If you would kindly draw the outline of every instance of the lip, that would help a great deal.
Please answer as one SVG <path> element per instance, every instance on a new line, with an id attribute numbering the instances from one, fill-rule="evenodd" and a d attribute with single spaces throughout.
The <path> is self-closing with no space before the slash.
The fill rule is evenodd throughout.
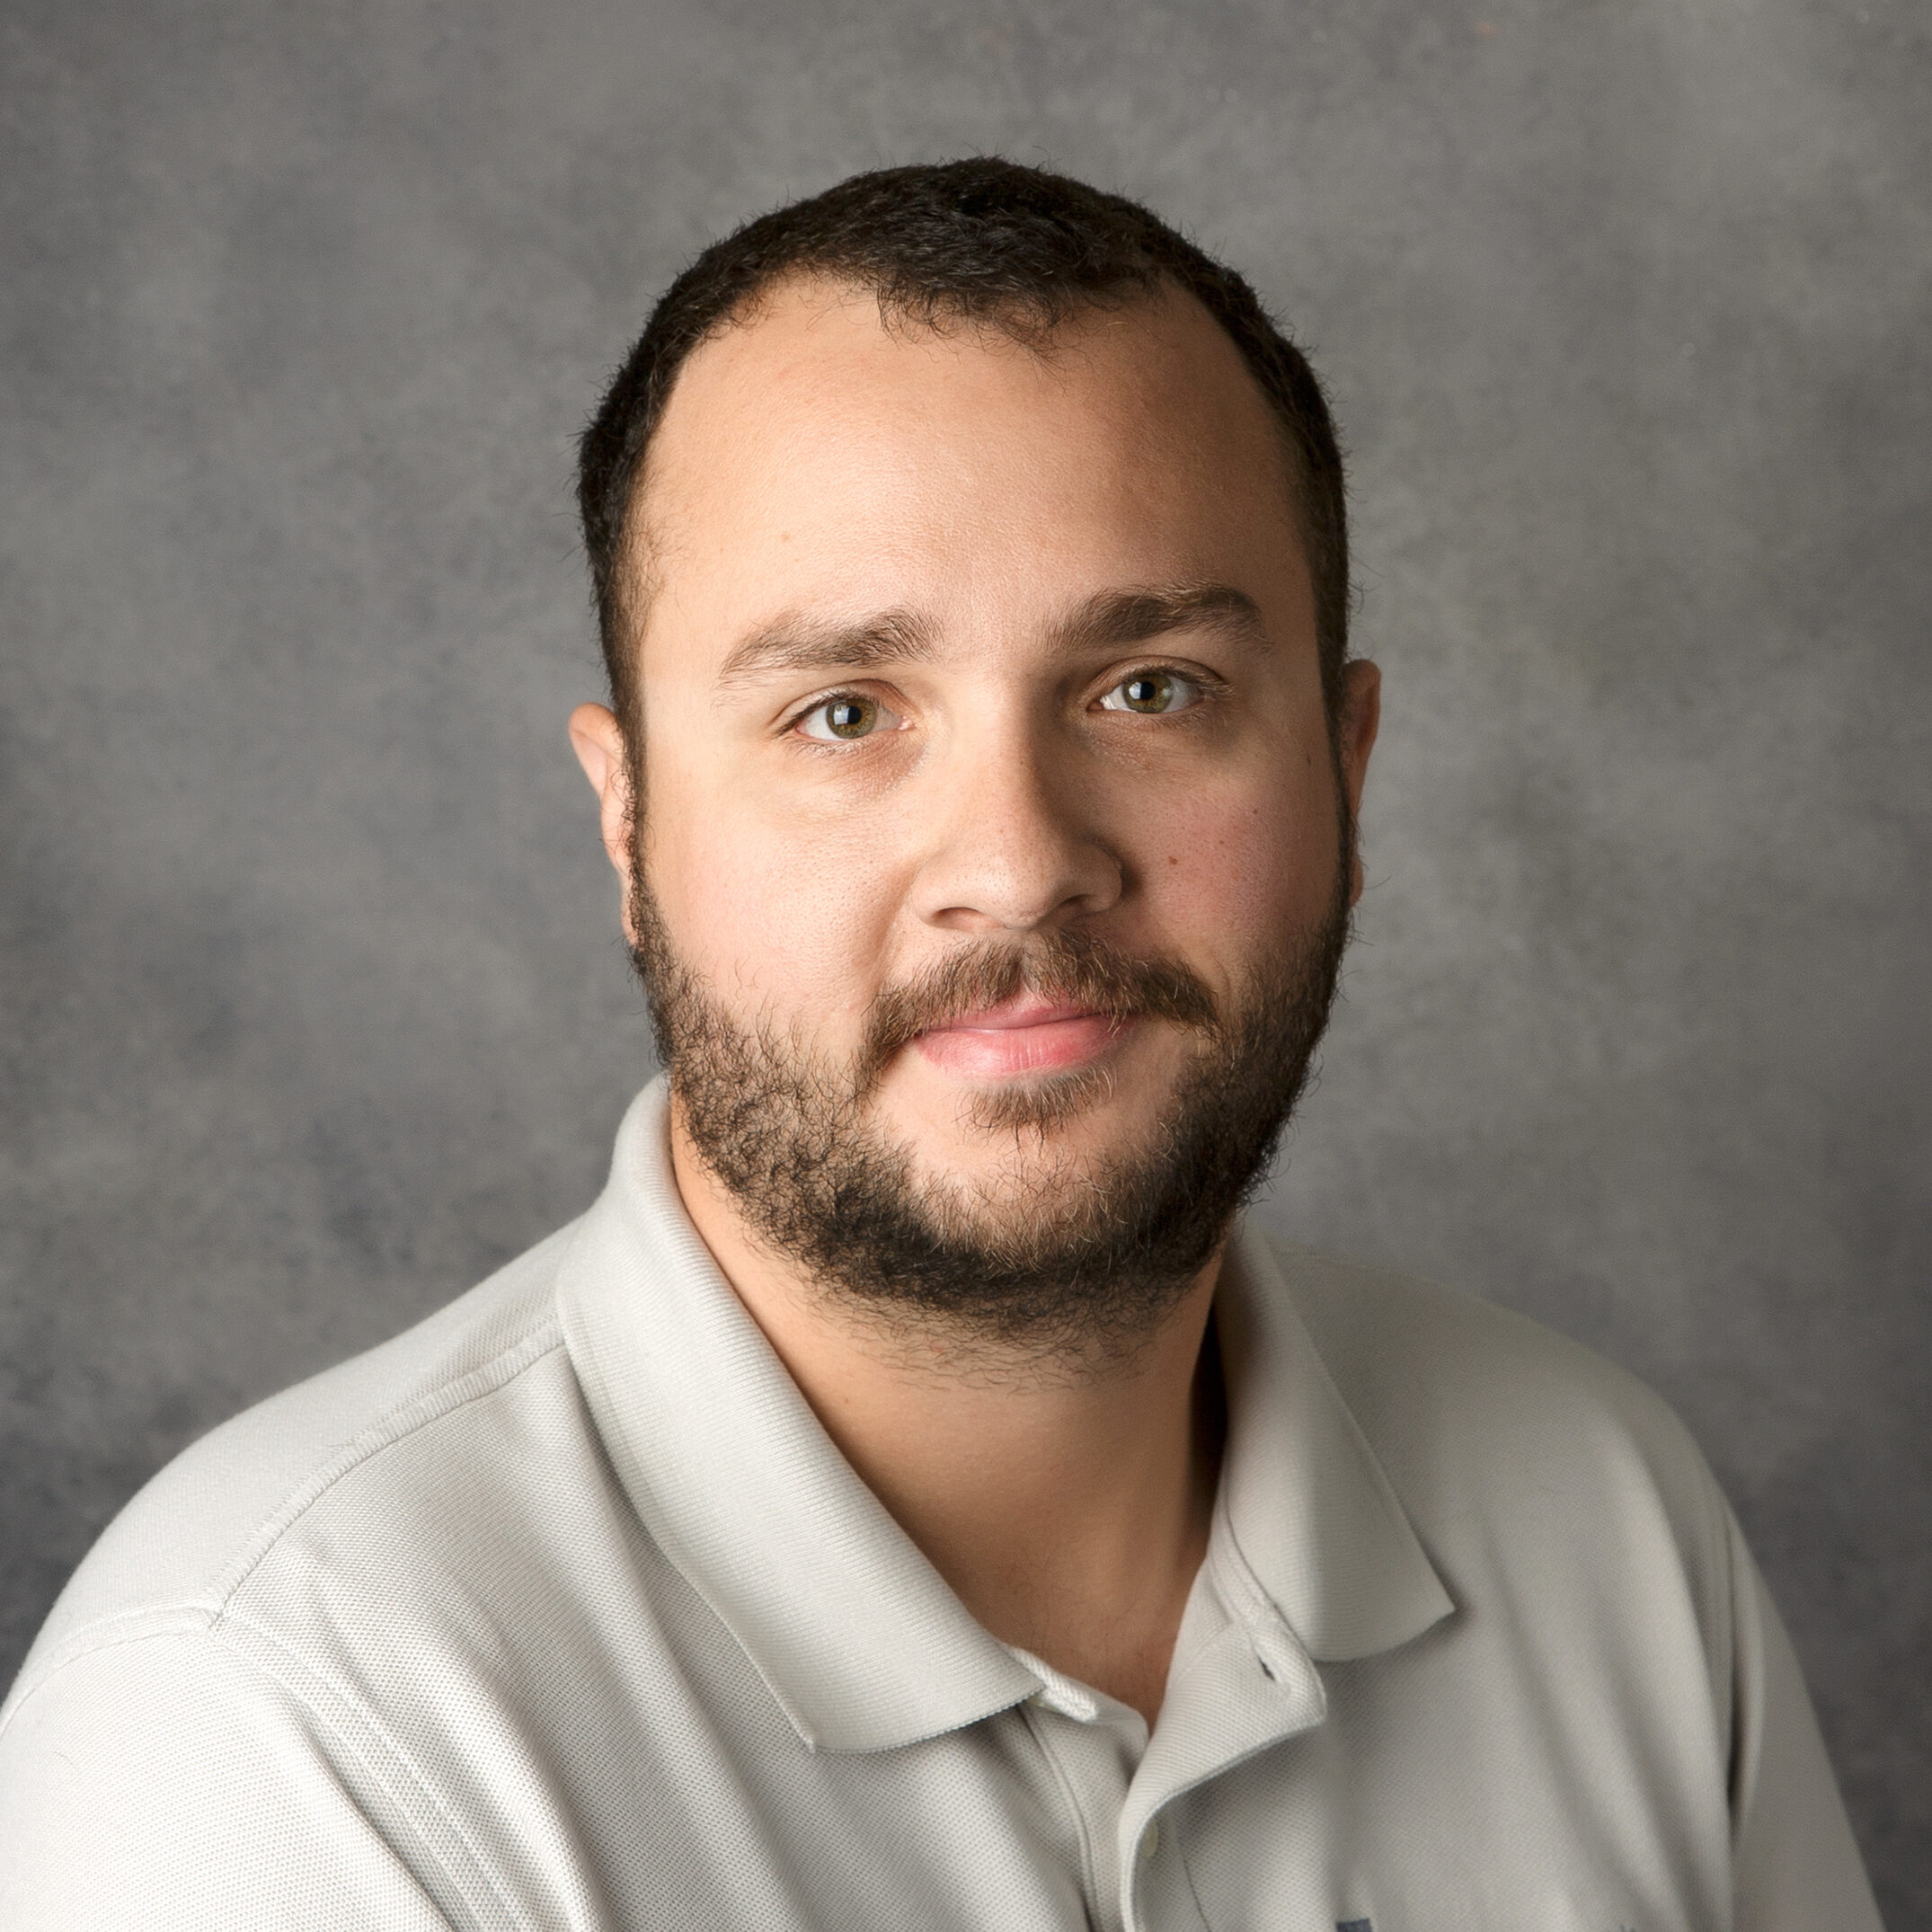
<path id="1" fill-rule="evenodd" d="M 1068 1071 L 1091 1062 L 1120 1040 L 1135 1022 L 1071 1004 L 1049 1002 L 1024 994 L 998 1006 L 958 1018 L 921 1033 L 913 1043 L 923 1058 L 939 1069 L 960 1077 L 981 1081 Z"/>

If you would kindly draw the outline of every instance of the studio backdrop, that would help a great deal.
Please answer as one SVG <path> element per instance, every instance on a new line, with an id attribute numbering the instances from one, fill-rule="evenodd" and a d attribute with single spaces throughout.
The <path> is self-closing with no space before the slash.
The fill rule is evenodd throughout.
<path id="1" fill-rule="evenodd" d="M 1321 1075 L 1261 1213 L 1294 1239 L 1400 1265 L 1521 1308 L 1628 1364 L 1683 1414 L 1728 1488 L 1793 1630 L 1889 1922 L 1932 1925 L 1932 1367 L 1928 916 L 1932 860 L 1932 16 L 1919 0 L 10 0 L 0 14 L 0 963 L 4 1157 L 0 1172 L 0 1680 L 101 1526 L 172 1452 L 242 1405 L 402 1328 L 589 1203 L 650 1045 L 565 714 L 599 685 L 570 491 L 573 437 L 655 294 L 699 246 L 748 215 L 868 164 L 998 150 L 1140 196 L 1249 273 L 1325 373 L 1352 456 L 1362 650 L 1386 667 L 1386 722 L 1363 814 L 1369 890 Z"/>

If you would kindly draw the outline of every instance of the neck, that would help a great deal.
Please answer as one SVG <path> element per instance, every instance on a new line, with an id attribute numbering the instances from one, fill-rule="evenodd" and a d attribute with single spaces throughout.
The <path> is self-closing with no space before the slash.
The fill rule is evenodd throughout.
<path id="1" fill-rule="evenodd" d="M 840 1451 L 990 1634 L 1156 1719 L 1186 1597 L 1205 1553 L 1219 1456 L 1220 1390 L 1217 1353 L 1203 1348 L 1219 1260 L 1203 1271 L 1162 1323 L 1129 1354 L 1097 1365 L 995 1355 L 931 1327 L 914 1333 L 846 1307 L 749 1236 L 733 1203 L 692 1148 L 674 1099 L 671 1139 L 674 1172 L 687 1211 L 706 1245 Z"/>

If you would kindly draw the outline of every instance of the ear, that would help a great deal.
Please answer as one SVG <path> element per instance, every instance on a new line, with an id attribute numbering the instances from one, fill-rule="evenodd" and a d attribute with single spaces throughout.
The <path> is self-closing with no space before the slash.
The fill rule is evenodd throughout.
<path id="1" fill-rule="evenodd" d="M 1356 660 L 1345 666 L 1338 742 L 1342 777 L 1352 822 L 1358 822 L 1368 763 L 1379 729 L 1380 679 L 1379 668 L 1367 660 Z M 1365 884 L 1357 840 L 1357 849 L 1351 856 L 1350 906 L 1358 903 Z"/>
<path id="2" fill-rule="evenodd" d="M 633 863 L 633 805 L 625 740 L 620 725 L 612 712 L 604 705 L 587 702 L 572 711 L 568 724 L 573 749 L 599 802 L 601 837 L 606 852 L 622 883 L 626 908 L 630 900 Z"/>

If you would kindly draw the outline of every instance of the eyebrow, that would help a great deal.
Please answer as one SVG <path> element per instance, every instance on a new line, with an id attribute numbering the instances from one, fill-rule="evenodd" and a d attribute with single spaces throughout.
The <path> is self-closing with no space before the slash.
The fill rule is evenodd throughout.
<path id="1" fill-rule="evenodd" d="M 933 641 L 928 625 L 911 612 L 889 610 L 853 623 L 824 622 L 790 613 L 752 631 L 731 650 L 716 677 L 722 691 L 777 673 L 807 670 L 862 670 L 933 655 Z"/>
<path id="2" fill-rule="evenodd" d="M 1065 652 L 1121 648 L 1146 643 L 1179 629 L 1217 632 L 1233 642 L 1267 646 L 1271 642 L 1259 604 L 1247 593 L 1227 584 L 1157 586 L 1101 592 L 1090 598 L 1054 627 L 1054 642 Z"/>
<path id="3" fill-rule="evenodd" d="M 791 612 L 758 627 L 734 645 L 716 676 L 720 693 L 780 673 L 808 671 L 862 671 L 935 655 L 932 625 L 914 612 L 893 609 L 852 622 L 822 621 Z M 1142 586 L 1095 593 L 1051 626 L 1050 635 L 1056 651 L 1069 655 L 1141 644 L 1179 629 L 1216 631 L 1234 642 L 1266 646 L 1270 641 L 1259 606 L 1248 593 L 1226 584 Z"/>

